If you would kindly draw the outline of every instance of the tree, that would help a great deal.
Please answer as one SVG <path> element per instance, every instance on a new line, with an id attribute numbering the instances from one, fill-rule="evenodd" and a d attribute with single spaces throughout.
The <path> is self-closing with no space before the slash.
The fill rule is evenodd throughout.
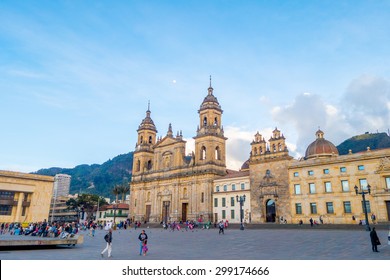
<path id="1" fill-rule="evenodd" d="M 120 185 L 116 185 L 112 190 L 112 194 L 116 195 L 115 196 L 115 202 L 119 201 L 118 200 L 118 196 L 121 192 L 121 187 Z"/>
<path id="2" fill-rule="evenodd" d="M 107 204 L 108 204 L 106 200 L 95 194 L 82 194 L 75 199 L 72 198 L 67 201 L 66 204 L 68 208 L 77 211 L 77 213 L 85 212 L 86 214 L 86 219 L 87 221 L 91 219 L 94 209 L 95 206 L 97 206 L 99 200 L 99 205 L 101 206 Z M 78 214 L 78 219 L 79 219 L 79 215 Z"/>

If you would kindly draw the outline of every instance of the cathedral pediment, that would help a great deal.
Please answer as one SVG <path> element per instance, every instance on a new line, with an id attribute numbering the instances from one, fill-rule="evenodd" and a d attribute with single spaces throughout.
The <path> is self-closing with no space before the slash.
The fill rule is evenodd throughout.
<path id="1" fill-rule="evenodd" d="M 155 145 L 154 148 L 160 148 L 173 145 L 179 143 L 185 143 L 186 141 L 179 139 L 178 139 L 171 137 L 166 136 Z"/>

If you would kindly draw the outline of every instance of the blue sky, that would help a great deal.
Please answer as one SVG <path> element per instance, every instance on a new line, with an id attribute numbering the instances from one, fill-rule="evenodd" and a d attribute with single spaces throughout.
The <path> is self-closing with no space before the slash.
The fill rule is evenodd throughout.
<path id="1" fill-rule="evenodd" d="M 0 5 L 0 169 L 27 172 L 54 166 L 71 167 L 81 164 L 101 163 L 117 155 L 134 150 L 138 126 L 143 118 L 150 99 L 152 116 L 160 135 L 165 136 L 170 122 L 174 131 L 182 130 L 184 138 L 188 140 L 188 154 L 192 148 L 198 122 L 197 111 L 206 94 L 211 74 L 214 92 L 224 111 L 222 120 L 228 141 L 227 149 L 228 167 L 237 169 L 248 158 L 253 135 L 258 131 L 268 139 L 276 126 L 285 134 L 291 155 L 297 158 L 303 155 L 307 146 L 315 139 L 315 131 L 320 127 L 325 133 L 325 138 L 336 144 L 356 134 L 388 130 L 390 117 L 390 1 L 15 1 L 1 0 Z"/>

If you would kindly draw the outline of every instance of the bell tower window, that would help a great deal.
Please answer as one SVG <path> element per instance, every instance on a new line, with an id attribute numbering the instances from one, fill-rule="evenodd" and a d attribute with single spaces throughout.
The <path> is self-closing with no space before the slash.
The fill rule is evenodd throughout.
<path id="1" fill-rule="evenodd" d="M 137 160 L 136 169 L 136 171 L 140 171 L 140 160 Z"/>
<path id="2" fill-rule="evenodd" d="M 215 152 L 215 158 L 216 160 L 220 160 L 221 158 L 220 153 L 221 155 L 220 148 L 218 147 L 216 147 Z"/>
<path id="3" fill-rule="evenodd" d="M 149 136 L 149 144 L 152 144 L 152 136 Z"/>
<path id="4" fill-rule="evenodd" d="M 203 122 L 203 126 L 207 126 L 207 117 L 204 117 Z"/>
<path id="5" fill-rule="evenodd" d="M 200 158 L 201 160 L 205 160 L 206 158 L 206 147 L 202 146 L 201 153 L 201 157 Z"/>

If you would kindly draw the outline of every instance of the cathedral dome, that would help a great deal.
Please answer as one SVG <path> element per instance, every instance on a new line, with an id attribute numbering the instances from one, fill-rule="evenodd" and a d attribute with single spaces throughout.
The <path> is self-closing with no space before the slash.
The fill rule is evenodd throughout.
<path id="1" fill-rule="evenodd" d="M 249 169 L 249 159 L 242 164 L 244 165 L 242 165 L 240 170 L 245 170 Z"/>
<path id="2" fill-rule="evenodd" d="M 321 130 L 317 130 L 316 135 L 317 139 L 313 142 L 307 147 L 305 155 L 305 159 L 308 159 L 318 157 L 328 157 L 336 155 L 340 155 L 335 145 L 329 141 L 325 139 L 324 138 L 324 134 Z"/>

